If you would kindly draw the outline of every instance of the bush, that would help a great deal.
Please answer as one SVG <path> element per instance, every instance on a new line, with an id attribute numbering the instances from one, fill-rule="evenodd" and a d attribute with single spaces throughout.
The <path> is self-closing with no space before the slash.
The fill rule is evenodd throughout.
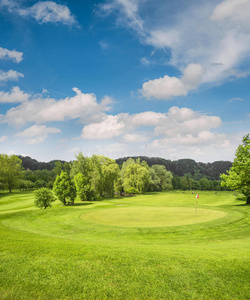
<path id="1" fill-rule="evenodd" d="M 55 201 L 56 199 L 52 191 L 46 188 L 43 188 L 39 189 L 34 192 L 35 196 L 35 204 L 37 207 L 46 209 L 47 207 L 51 207 L 51 203 Z"/>

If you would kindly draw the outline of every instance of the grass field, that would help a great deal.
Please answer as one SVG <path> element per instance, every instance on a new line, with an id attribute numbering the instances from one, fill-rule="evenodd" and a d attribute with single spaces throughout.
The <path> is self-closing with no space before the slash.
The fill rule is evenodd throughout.
<path id="1" fill-rule="evenodd" d="M 72 206 L 64 207 L 58 200 L 51 209 L 42 210 L 34 207 L 33 192 L 0 193 L 0 232 L 1 236 L 0 279 L 1 288 L 0 299 L 178 299 L 250 299 L 249 283 L 250 279 L 250 237 L 249 206 L 245 205 L 245 198 L 235 197 L 233 192 L 200 192 L 197 212 L 195 212 L 195 194 L 178 192 L 151 193 L 142 196 L 114 199 L 92 202 L 79 202 Z"/>

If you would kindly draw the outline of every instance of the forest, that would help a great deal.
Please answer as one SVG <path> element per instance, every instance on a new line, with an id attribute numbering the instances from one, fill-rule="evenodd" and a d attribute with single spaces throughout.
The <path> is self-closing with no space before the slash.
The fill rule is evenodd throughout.
<path id="1" fill-rule="evenodd" d="M 100 197 L 109 197 L 140 194 L 152 191 L 175 190 L 228 190 L 227 186 L 221 186 L 220 175 L 230 169 L 233 163 L 226 161 L 219 161 L 211 163 L 198 163 L 190 159 L 181 159 L 176 161 L 172 161 L 161 158 L 140 156 L 136 157 L 127 157 L 114 160 L 105 156 L 97 155 L 90 157 L 86 157 L 80 152 L 74 161 L 69 162 L 57 160 L 51 161 L 47 163 L 38 161 L 27 156 L 12 156 L 2 155 L 2 166 L 6 165 L 6 168 L 2 167 L 6 174 L 0 185 L 1 190 L 7 189 L 11 192 L 12 188 L 18 188 L 21 190 L 28 190 L 44 188 L 52 189 L 60 200 L 60 190 L 68 189 L 67 195 L 62 197 L 61 200 L 65 205 L 68 202 L 73 202 L 76 197 L 81 200 L 94 200 Z M 9 176 L 8 167 L 11 171 L 12 176 Z M 4 171 L 2 171 L 2 177 L 4 177 Z M 16 168 L 16 172 L 12 171 Z"/>

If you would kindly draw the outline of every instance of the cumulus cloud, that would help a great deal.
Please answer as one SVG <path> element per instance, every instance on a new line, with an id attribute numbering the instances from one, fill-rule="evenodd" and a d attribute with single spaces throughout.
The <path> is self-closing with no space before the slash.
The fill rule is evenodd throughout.
<path id="1" fill-rule="evenodd" d="M 86 94 L 82 93 L 79 89 L 73 88 L 76 94 L 76 95 L 72 97 L 68 97 L 64 99 L 57 100 L 50 98 L 40 98 L 27 101 L 23 103 L 16 107 L 10 109 L 4 116 L 2 114 L 0 121 L 2 123 L 7 123 L 16 126 L 22 126 L 30 122 L 41 123 L 53 121 L 63 121 L 73 119 L 78 119 L 88 117 L 89 115 L 104 111 L 108 111 L 112 102 L 112 99 L 106 96 L 99 104 L 94 94 Z"/>
<path id="2" fill-rule="evenodd" d="M 132 143 L 145 142 L 147 138 L 145 134 L 128 133 L 122 136 L 123 141 L 127 143 Z"/>
<path id="3" fill-rule="evenodd" d="M 56 128 L 51 127 L 47 127 L 44 125 L 34 125 L 30 127 L 21 132 L 16 133 L 16 137 L 20 137 L 24 139 L 28 144 L 37 144 L 41 143 L 46 139 L 49 134 L 54 134 L 61 133 L 61 130 Z"/>
<path id="4" fill-rule="evenodd" d="M 0 139 L 0 143 L 1 143 L 7 140 L 8 137 L 5 135 L 3 136 L 1 136 Z"/>
<path id="5" fill-rule="evenodd" d="M 242 24 L 244 26 L 250 26 L 249 14 L 250 8 L 250 1 L 248 0 L 226 0 L 216 6 L 211 17 L 211 19 L 219 21 L 227 19 L 229 19 L 234 22 Z"/>
<path id="6" fill-rule="evenodd" d="M 163 99 L 167 100 L 176 96 L 184 96 L 204 83 L 215 84 L 222 83 L 233 78 L 248 76 L 250 74 L 244 68 L 244 62 L 249 58 L 250 48 L 250 20 L 249 16 L 250 6 L 250 0 L 227 0 L 218 2 L 218 0 L 205 1 L 184 1 L 182 9 L 174 11 L 176 5 L 172 5 L 167 1 L 150 1 L 128 0 L 126 1 L 112 0 L 105 4 L 106 10 L 114 13 L 119 21 L 122 15 L 123 24 L 134 29 L 142 43 L 152 46 L 157 50 L 162 50 L 166 53 L 165 65 L 167 61 L 179 70 L 182 74 L 179 79 L 168 74 L 160 78 L 154 79 L 144 83 L 140 91 L 144 97 L 148 98 Z M 185 72 L 190 69 L 195 76 L 193 82 L 184 82 Z M 132 26 L 131 15 L 142 26 Z M 132 7 L 129 14 L 124 7 Z M 192 69 L 194 65 L 198 68 L 196 70 Z"/>
<path id="7" fill-rule="evenodd" d="M 215 116 L 208 116 L 192 110 L 188 108 L 171 107 L 168 112 L 166 119 L 162 123 L 155 127 L 154 132 L 155 136 L 161 135 L 170 137 L 174 137 L 180 135 L 182 135 L 186 137 L 190 135 L 190 134 L 196 136 L 200 133 L 209 131 L 211 129 L 217 128 L 222 125 L 222 121 L 219 117 Z"/>
<path id="8" fill-rule="evenodd" d="M 85 126 L 82 131 L 82 138 L 87 139 L 110 139 L 114 137 L 120 136 L 124 131 L 125 124 L 120 120 L 119 116 L 106 115 L 102 122 L 90 124 Z"/>
<path id="9" fill-rule="evenodd" d="M 203 72 L 203 67 L 199 64 L 189 64 L 184 71 L 181 78 L 171 77 L 167 75 L 162 78 L 151 80 L 144 83 L 142 88 L 140 91 L 142 95 L 148 99 L 152 98 L 161 99 L 165 100 L 170 99 L 175 96 L 186 96 L 189 91 L 196 89 L 201 82 L 204 71 Z"/>
<path id="10" fill-rule="evenodd" d="M 21 16 L 26 17 L 31 17 L 36 19 L 40 24 L 47 23 L 61 23 L 67 25 L 71 25 L 78 24 L 74 16 L 66 5 L 62 5 L 52 1 L 40 1 L 36 3 L 30 7 L 21 7 L 19 2 L 12 0 L 13 1 L 7 0 L 2 0 L 1 5 L 6 7 L 11 12 L 17 13 Z"/>
<path id="11" fill-rule="evenodd" d="M 20 63 L 23 59 L 23 53 L 15 50 L 9 50 L 5 48 L 0 47 L 0 59 L 9 59 L 17 63 Z"/>
<path id="12" fill-rule="evenodd" d="M 11 80 L 16 81 L 20 78 L 19 77 L 23 78 L 24 76 L 23 74 L 16 71 L 12 70 L 7 71 L 7 72 L 0 70 L 0 82 L 10 81 Z"/>
<path id="13" fill-rule="evenodd" d="M 0 103 L 15 103 L 24 102 L 28 101 L 28 100 L 30 96 L 29 94 L 22 92 L 18 86 L 14 86 L 11 90 L 11 92 L 6 92 L 0 91 Z"/>
<path id="14" fill-rule="evenodd" d="M 169 109 L 167 113 L 146 112 L 135 114 L 106 115 L 98 122 L 92 123 L 85 126 L 82 131 L 82 138 L 93 140 L 107 140 L 120 138 L 121 144 L 127 143 L 128 144 L 133 143 L 135 148 L 140 152 L 147 150 L 147 153 L 150 154 L 150 149 L 174 149 L 180 146 L 187 147 L 187 151 L 196 145 L 200 147 L 207 147 L 211 144 L 215 144 L 219 147 L 225 147 L 222 145 L 228 145 L 228 140 L 226 135 L 213 132 L 222 125 L 222 120 L 217 116 L 209 116 L 188 108 L 181 108 L 174 106 Z M 146 149 L 141 149 L 146 141 Z"/>

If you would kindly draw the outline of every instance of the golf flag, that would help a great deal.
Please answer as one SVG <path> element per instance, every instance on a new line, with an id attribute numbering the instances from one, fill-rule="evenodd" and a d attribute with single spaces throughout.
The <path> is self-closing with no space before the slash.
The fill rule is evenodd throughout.
<path id="1" fill-rule="evenodd" d="M 199 194 L 197 192 L 196 198 L 196 202 L 195 213 L 196 215 L 197 210 L 197 206 L 198 202 L 197 204 L 199 198 Z"/>

